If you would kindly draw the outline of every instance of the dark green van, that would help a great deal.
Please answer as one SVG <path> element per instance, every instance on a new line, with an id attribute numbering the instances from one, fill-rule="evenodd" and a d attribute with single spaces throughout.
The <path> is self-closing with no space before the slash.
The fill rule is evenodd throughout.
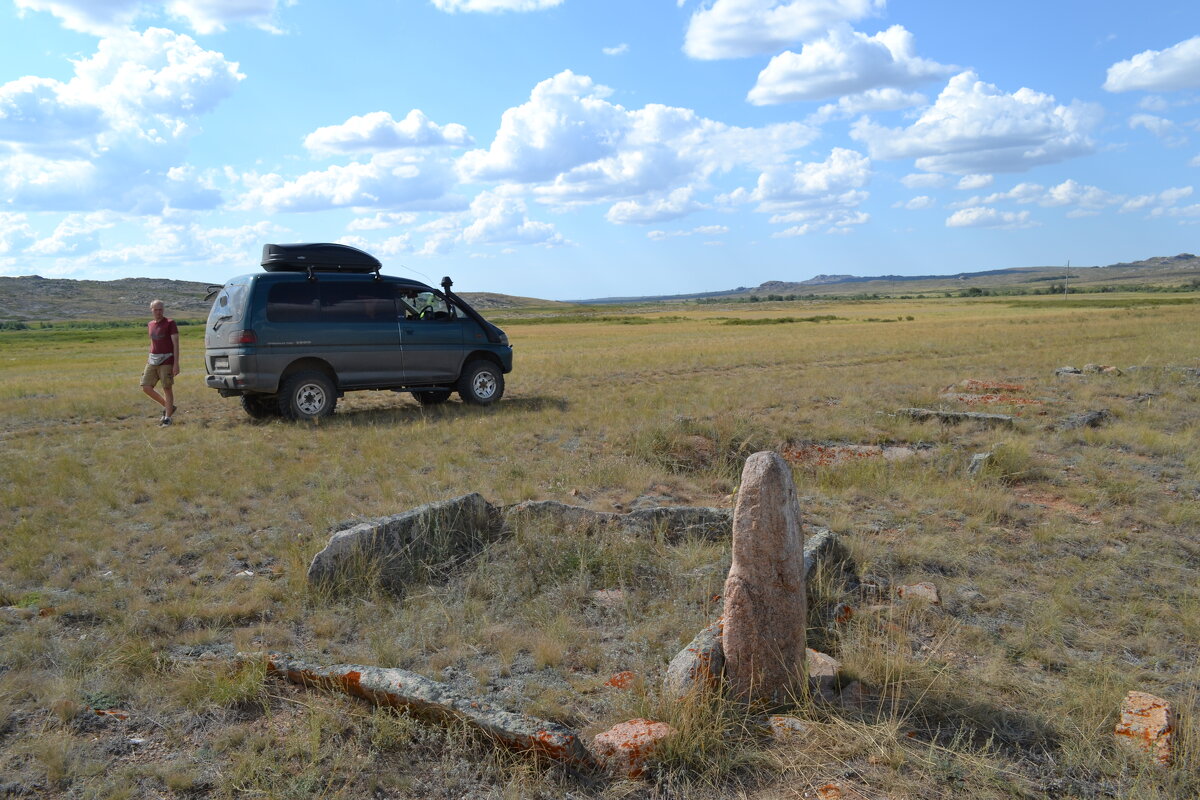
<path id="1" fill-rule="evenodd" d="M 225 397 L 239 396 L 244 410 L 252 417 L 319 418 L 333 413 L 337 399 L 347 391 L 372 389 L 411 392 L 421 404 L 441 404 L 457 391 L 464 402 L 486 406 L 502 398 L 505 375 L 512 369 L 512 350 L 506 335 L 452 291 L 450 278 L 443 278 L 441 291 L 416 281 L 380 274 L 381 262 L 361 250 L 341 244 L 267 244 L 263 248 L 262 272 L 233 278 L 217 291 L 206 326 L 205 349 L 206 383 Z"/>

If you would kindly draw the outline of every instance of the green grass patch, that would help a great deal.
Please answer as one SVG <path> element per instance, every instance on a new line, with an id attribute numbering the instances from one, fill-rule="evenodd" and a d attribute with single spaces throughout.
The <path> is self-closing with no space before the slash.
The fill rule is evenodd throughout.
<path id="1" fill-rule="evenodd" d="M 837 321 L 844 321 L 848 318 L 833 315 L 816 315 L 804 317 L 782 317 L 760 318 L 720 318 L 720 324 L 734 326 L 756 326 L 785 324 L 805 322 L 814 323 Z"/>
<path id="2" fill-rule="evenodd" d="M 1127 297 L 1123 298 L 1101 297 L 1077 297 L 1068 297 L 1001 301 L 1010 308 L 1123 308 L 1192 305 L 1200 303 L 1200 298 L 1190 297 Z"/>

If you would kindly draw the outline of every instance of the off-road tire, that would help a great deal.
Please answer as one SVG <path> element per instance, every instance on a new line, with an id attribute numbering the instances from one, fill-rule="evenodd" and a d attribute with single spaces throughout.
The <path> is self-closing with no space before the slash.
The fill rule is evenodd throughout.
<path id="1" fill-rule="evenodd" d="M 425 406 L 431 406 L 441 404 L 447 401 L 453 392 L 447 390 L 431 390 L 427 391 L 417 391 L 411 392 L 420 405 Z"/>
<path id="2" fill-rule="evenodd" d="M 254 394 L 245 394 L 240 397 L 241 406 L 247 415 L 253 419 L 260 420 L 273 418 L 281 416 L 278 397 L 274 395 Z"/>
<path id="3" fill-rule="evenodd" d="M 500 400 L 504 391 L 504 377 L 501 368 L 490 360 L 474 360 L 466 365 L 456 385 L 457 391 L 464 402 L 473 405 L 488 406 Z"/>
<path id="4" fill-rule="evenodd" d="M 329 416 L 333 413 L 337 402 L 337 397 L 334 383 L 328 375 L 319 371 L 302 371 L 290 376 L 282 383 L 278 397 L 280 413 L 287 419 L 298 420 L 313 420 Z"/>

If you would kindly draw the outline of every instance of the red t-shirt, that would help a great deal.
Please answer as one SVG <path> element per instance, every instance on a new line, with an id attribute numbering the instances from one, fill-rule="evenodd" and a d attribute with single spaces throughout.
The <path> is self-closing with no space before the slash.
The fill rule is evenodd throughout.
<path id="1" fill-rule="evenodd" d="M 160 321 L 152 320 L 148 322 L 148 331 L 150 339 L 150 354 L 172 354 L 161 364 L 173 364 L 174 354 L 172 335 L 178 335 L 178 329 L 174 320 L 165 317 Z"/>

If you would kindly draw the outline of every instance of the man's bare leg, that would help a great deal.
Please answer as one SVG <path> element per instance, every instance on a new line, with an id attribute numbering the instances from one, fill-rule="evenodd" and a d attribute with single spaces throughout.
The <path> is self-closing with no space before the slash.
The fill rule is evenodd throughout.
<path id="1" fill-rule="evenodd" d="M 164 400 L 163 404 L 165 417 L 169 417 L 173 415 L 176 409 L 173 400 L 173 388 L 169 387 L 164 387 L 163 392 Z"/>
<path id="2" fill-rule="evenodd" d="M 142 389 L 145 394 L 157 403 L 163 407 L 165 411 L 169 406 L 168 404 L 169 400 L 161 395 L 151 386 L 142 385 Z M 170 398 L 171 394 L 171 390 L 165 388 L 164 391 Z"/>

